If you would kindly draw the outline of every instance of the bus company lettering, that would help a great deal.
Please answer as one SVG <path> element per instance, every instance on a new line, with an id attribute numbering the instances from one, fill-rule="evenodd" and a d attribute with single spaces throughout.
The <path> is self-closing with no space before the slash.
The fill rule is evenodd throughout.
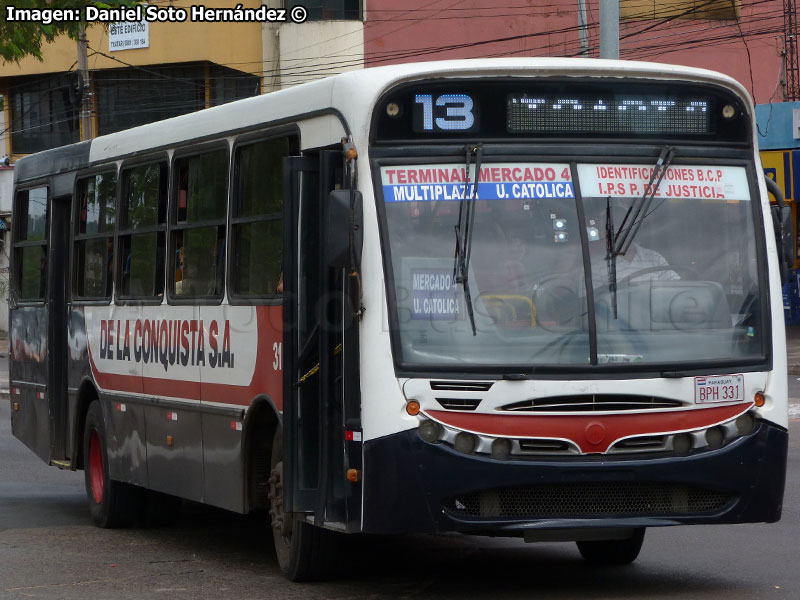
<path id="1" fill-rule="evenodd" d="M 527 199 L 559 199 L 574 198 L 574 189 L 571 179 L 571 168 L 565 164 L 535 164 L 497 163 L 481 168 L 476 190 L 475 166 L 471 166 L 468 174 L 467 167 L 453 164 L 430 166 L 382 167 L 382 183 L 385 202 L 409 202 L 456 201 L 468 198 L 483 200 Z"/>
<path id="2" fill-rule="evenodd" d="M 452 271 L 448 272 L 432 269 L 434 270 L 413 270 L 411 283 L 412 289 L 412 319 L 448 320 L 461 317 L 460 304 L 456 297 Z"/>
<path id="3" fill-rule="evenodd" d="M 393 185 L 444 183 L 462 183 L 466 181 L 466 168 L 435 168 L 411 167 L 409 168 L 385 169 L 384 173 L 388 178 L 388 184 Z M 532 182 L 555 181 L 557 177 L 556 169 L 552 167 L 488 167 L 480 169 L 480 181 L 490 183 L 513 182 Z M 474 180 L 474 169 L 471 169 L 471 179 Z"/>
<path id="4" fill-rule="evenodd" d="M 599 196 L 635 197 L 649 195 L 659 198 L 679 200 L 689 199 L 734 201 L 749 200 L 749 190 L 745 172 L 741 167 L 719 166 L 698 166 L 672 165 L 663 173 L 663 177 L 657 188 L 653 189 L 654 166 L 637 165 L 581 164 L 578 168 L 578 176 L 581 182 L 581 189 L 586 193 Z"/>
<path id="5" fill-rule="evenodd" d="M 663 177 L 664 181 L 693 182 L 705 182 L 712 183 L 722 181 L 724 173 L 721 169 L 715 168 L 677 167 L 672 166 L 667 169 Z M 640 179 L 649 180 L 654 171 L 654 167 L 624 166 L 597 166 L 597 176 L 601 179 Z"/>
<path id="6" fill-rule="evenodd" d="M 701 199 L 714 199 L 725 200 L 726 196 L 723 189 L 719 186 L 703 185 L 686 185 L 662 184 L 654 191 L 652 187 L 646 184 L 632 183 L 605 183 L 599 182 L 596 193 L 600 196 L 612 195 L 617 196 L 637 196 L 645 194 L 663 198 L 682 199 L 696 198 Z"/>
<path id="7" fill-rule="evenodd" d="M 415 272 L 412 278 L 412 289 L 416 291 L 418 290 L 427 291 L 435 291 L 450 290 L 452 287 L 453 274 L 437 273 L 427 273 Z"/>
<path id="8" fill-rule="evenodd" d="M 230 321 L 212 320 L 205 325 L 203 320 L 158 320 L 138 319 L 134 321 L 128 320 L 100 320 L 99 355 L 100 360 L 132 361 L 145 364 L 160 363 L 167 372 L 170 367 L 189 366 L 200 366 L 212 368 L 234 368 L 234 354 L 231 349 Z"/>

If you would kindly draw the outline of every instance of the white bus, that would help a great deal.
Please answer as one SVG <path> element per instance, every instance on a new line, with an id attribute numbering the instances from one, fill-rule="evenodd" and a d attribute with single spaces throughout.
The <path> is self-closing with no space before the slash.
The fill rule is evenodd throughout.
<path id="1" fill-rule="evenodd" d="M 84 471 L 91 518 L 102 528 L 164 522 L 185 498 L 242 513 L 268 511 L 281 569 L 292 580 L 323 577 L 340 536 L 351 533 L 455 532 L 576 542 L 587 561 L 620 564 L 637 558 L 646 528 L 682 524 L 773 522 L 780 518 L 787 456 L 787 379 L 780 272 L 786 260 L 779 210 L 771 211 L 756 145 L 753 105 L 745 90 L 731 78 L 703 70 L 634 62 L 558 59 L 506 59 L 423 63 L 362 70 L 32 155 L 17 162 L 12 243 L 10 374 L 13 433 L 50 465 Z"/>

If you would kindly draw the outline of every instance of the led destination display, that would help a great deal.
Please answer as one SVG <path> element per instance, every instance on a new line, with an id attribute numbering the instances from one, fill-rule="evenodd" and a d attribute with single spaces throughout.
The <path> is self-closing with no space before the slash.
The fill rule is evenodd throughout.
<path id="1" fill-rule="evenodd" d="M 508 98 L 507 109 L 507 126 L 510 133 L 562 132 L 567 133 L 609 133 L 656 134 L 660 133 L 681 134 L 703 134 L 709 132 L 709 102 L 702 98 L 675 99 L 646 95 L 633 97 L 565 96 L 535 96 L 511 93 Z"/>
<path id="2" fill-rule="evenodd" d="M 394 143 L 399 141 L 430 142 L 445 140 L 487 141 L 534 138 L 593 139 L 690 140 L 747 143 L 750 125 L 742 101 L 730 92 L 713 86 L 669 82 L 565 79 L 533 78 L 465 80 L 403 84 L 385 93 L 377 104 L 373 119 L 372 140 L 378 143 Z"/>

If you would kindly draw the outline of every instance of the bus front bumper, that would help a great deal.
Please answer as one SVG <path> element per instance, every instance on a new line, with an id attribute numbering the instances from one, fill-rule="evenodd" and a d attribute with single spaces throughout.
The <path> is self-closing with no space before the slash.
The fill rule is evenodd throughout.
<path id="1" fill-rule="evenodd" d="M 706 450 L 679 456 L 672 454 L 625 455 L 593 455 L 545 459 L 518 458 L 499 461 L 486 456 L 465 455 L 444 444 L 427 444 L 412 430 L 366 442 L 364 448 L 363 531 L 375 533 L 456 532 L 498 535 L 522 535 L 533 530 L 648 527 L 687 524 L 774 522 L 780 519 L 787 461 L 788 431 L 767 422 L 761 422 L 754 432 L 715 450 Z"/>

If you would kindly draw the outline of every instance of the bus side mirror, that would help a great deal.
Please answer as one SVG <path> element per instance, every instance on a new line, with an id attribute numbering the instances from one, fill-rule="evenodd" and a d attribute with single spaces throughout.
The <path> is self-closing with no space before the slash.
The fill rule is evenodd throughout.
<path id="1" fill-rule="evenodd" d="M 330 192 L 325 210 L 324 231 L 324 245 L 326 261 L 329 267 L 340 268 L 351 266 L 351 257 L 355 267 L 360 264 L 363 236 L 362 222 L 363 218 L 362 209 L 363 200 L 361 192 L 353 190 L 334 190 Z"/>

